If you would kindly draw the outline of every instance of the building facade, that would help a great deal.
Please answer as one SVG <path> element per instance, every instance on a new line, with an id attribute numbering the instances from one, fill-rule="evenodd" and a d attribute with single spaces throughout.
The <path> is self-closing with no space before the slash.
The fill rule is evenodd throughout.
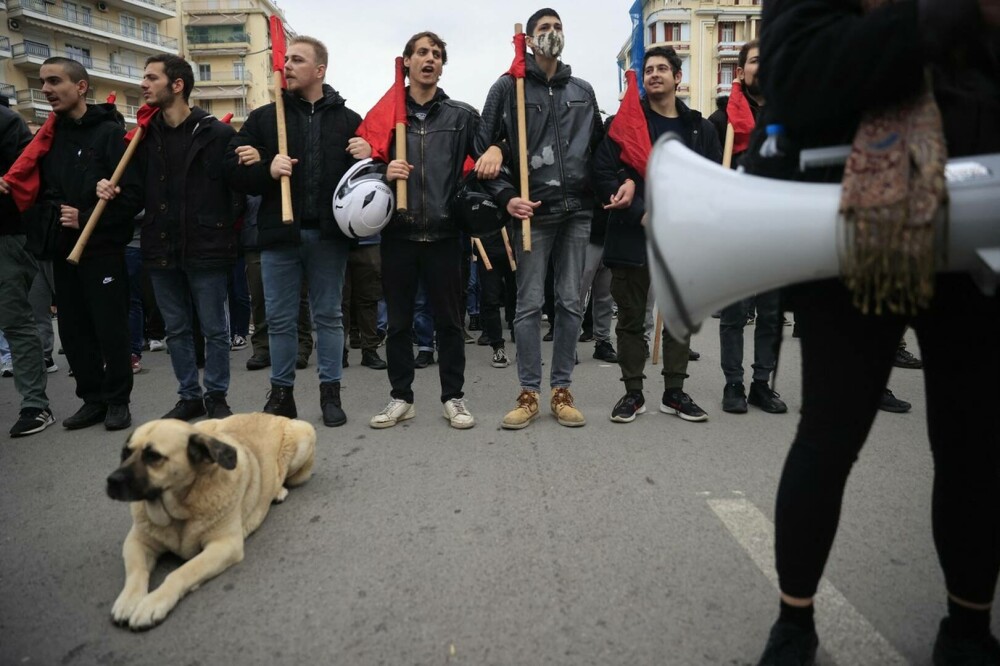
<path id="1" fill-rule="evenodd" d="M 33 126 L 39 126 L 52 110 L 42 94 L 38 74 L 43 60 L 55 56 L 71 57 L 85 65 L 91 77 L 90 102 L 104 102 L 114 93 L 116 105 L 130 125 L 135 123 L 137 108 L 143 103 L 140 88 L 146 57 L 160 53 L 183 55 L 193 66 L 196 82 L 191 102 L 220 117 L 233 112 L 233 124 L 239 126 L 252 108 L 270 102 L 269 16 L 282 12 L 269 0 L 0 0 L 6 18 L 0 26 L 0 95 Z"/>
<path id="2" fill-rule="evenodd" d="M 738 52 L 745 42 L 758 37 L 761 12 L 761 0 L 644 0 L 643 5 L 641 30 L 646 50 L 655 46 L 672 46 L 682 59 L 683 78 L 677 94 L 685 103 L 707 116 L 716 109 L 716 97 L 728 94 L 734 79 Z M 625 70 L 631 67 L 632 37 L 623 46 L 618 59 L 623 82 Z"/>

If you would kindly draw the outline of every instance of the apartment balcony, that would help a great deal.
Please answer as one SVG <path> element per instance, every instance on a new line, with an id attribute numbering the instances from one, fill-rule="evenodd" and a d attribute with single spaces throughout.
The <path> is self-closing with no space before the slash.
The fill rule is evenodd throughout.
<path id="1" fill-rule="evenodd" d="M 215 81 L 207 83 L 202 82 L 197 83 L 192 92 L 192 98 L 198 100 L 233 99 L 242 100 L 248 95 L 249 91 L 248 86 L 236 84 L 237 85 L 217 85 Z"/>
<path id="2" fill-rule="evenodd" d="M 138 48 L 150 53 L 168 52 L 178 55 L 178 39 L 161 36 L 156 32 L 141 30 L 135 26 L 112 22 L 98 16 L 81 12 L 74 7 L 62 5 L 56 6 L 42 0 L 9 0 L 8 5 L 8 19 L 52 30 L 56 30 L 85 39 L 105 41 L 134 48 Z"/>
<path id="3" fill-rule="evenodd" d="M 16 102 L 16 92 L 15 88 L 13 84 L 5 83 L 0 83 L 0 96 L 5 97 L 12 104 Z"/>
<path id="4" fill-rule="evenodd" d="M 737 58 L 740 50 L 745 42 L 743 41 L 724 41 L 717 44 L 717 57 L 722 58 Z"/>
<path id="5" fill-rule="evenodd" d="M 20 69 L 35 73 L 42 64 L 44 60 L 52 56 L 68 57 L 81 62 L 93 78 L 115 83 L 140 86 L 144 71 L 143 68 L 86 57 L 82 57 L 77 53 L 51 49 L 47 45 L 28 41 L 13 45 L 13 63 Z"/>
<path id="6" fill-rule="evenodd" d="M 35 116 L 43 119 L 48 116 L 52 109 L 41 89 L 33 89 L 16 90 L 16 98 L 18 106 L 23 109 L 33 109 L 37 112 Z M 96 104 L 96 98 L 90 96 L 85 99 L 88 104 Z"/>
<path id="7" fill-rule="evenodd" d="M 0 36 L 0 58 L 11 58 L 12 56 L 11 44 L 9 38 L 5 36 Z"/>
<path id="8" fill-rule="evenodd" d="M 183 11 L 189 14 L 213 14 L 237 12 L 245 13 L 250 12 L 264 12 L 263 4 L 254 0 L 193 0 L 183 2 Z"/>
<path id="9" fill-rule="evenodd" d="M 240 71 L 238 70 L 213 70 L 204 78 L 199 71 L 195 71 L 195 81 L 196 87 L 202 85 L 249 85 L 253 80 L 252 73 L 247 70 Z"/>
<path id="10" fill-rule="evenodd" d="M 680 55 L 689 54 L 691 49 L 690 41 L 667 41 L 662 44 L 671 47 Z"/>
<path id="11" fill-rule="evenodd" d="M 131 13 L 158 20 L 173 18 L 177 17 L 177 6 L 175 0 L 105 0 L 103 4 L 110 5 L 123 9 Z"/>
<path id="12" fill-rule="evenodd" d="M 187 48 L 192 56 L 237 55 L 245 55 L 250 49 L 250 36 L 245 33 L 234 33 L 223 35 L 201 34 L 189 32 L 187 38 Z"/>

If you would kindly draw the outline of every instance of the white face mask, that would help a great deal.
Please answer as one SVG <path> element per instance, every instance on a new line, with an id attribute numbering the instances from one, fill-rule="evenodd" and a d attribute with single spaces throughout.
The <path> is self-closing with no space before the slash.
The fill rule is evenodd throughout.
<path id="1" fill-rule="evenodd" d="M 565 41 L 564 34 L 560 31 L 553 30 L 549 32 L 544 33 L 534 38 L 535 48 L 538 54 L 551 58 L 558 58 L 562 52 L 564 47 Z"/>

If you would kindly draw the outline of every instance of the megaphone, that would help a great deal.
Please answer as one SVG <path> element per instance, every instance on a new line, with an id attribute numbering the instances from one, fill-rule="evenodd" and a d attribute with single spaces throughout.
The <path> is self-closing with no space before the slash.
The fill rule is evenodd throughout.
<path id="1" fill-rule="evenodd" d="M 841 185 L 792 182 L 757 177 L 727 169 L 691 151 L 676 134 L 666 134 L 656 142 L 649 163 L 646 181 L 647 254 L 655 296 L 667 331 L 679 341 L 698 329 L 710 314 L 751 295 L 797 283 L 840 276 L 846 236 L 839 210 Z M 993 294 L 1000 279 L 1000 153 L 950 160 L 946 169 L 950 204 L 938 214 L 936 246 L 944 249 L 938 271 L 971 273 L 983 292 Z"/>

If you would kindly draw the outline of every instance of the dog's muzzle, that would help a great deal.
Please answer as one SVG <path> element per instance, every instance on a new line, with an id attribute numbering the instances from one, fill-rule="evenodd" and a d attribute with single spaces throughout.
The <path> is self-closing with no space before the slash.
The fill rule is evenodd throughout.
<path id="1" fill-rule="evenodd" d="M 131 466 L 119 468 L 108 476 L 106 486 L 107 494 L 111 499 L 128 502 L 154 500 L 160 496 L 160 489 L 150 488 L 147 480 L 138 478 Z"/>

